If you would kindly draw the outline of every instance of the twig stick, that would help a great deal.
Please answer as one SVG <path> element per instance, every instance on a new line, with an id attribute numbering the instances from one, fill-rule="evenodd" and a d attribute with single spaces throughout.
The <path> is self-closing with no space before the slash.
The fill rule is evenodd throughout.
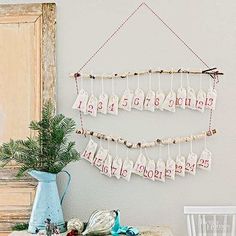
<path id="1" fill-rule="evenodd" d="M 140 72 L 129 72 L 123 73 L 117 74 L 119 73 L 107 75 L 83 74 L 77 73 L 72 73 L 69 75 L 71 79 L 77 77 L 75 78 L 81 77 L 89 79 L 100 79 L 105 78 L 103 79 L 121 78 L 121 79 L 124 78 L 136 76 L 140 76 L 150 74 L 193 74 L 197 75 L 202 74 L 207 74 L 211 76 L 216 75 L 223 75 L 223 73 L 218 71 L 217 68 L 211 68 L 211 69 L 199 71 L 191 71 L 179 69 L 177 70 L 147 70 Z"/>
<path id="2" fill-rule="evenodd" d="M 200 133 L 195 135 L 178 137 L 173 137 L 161 139 L 155 139 L 154 141 L 150 142 L 143 142 L 133 143 L 120 137 L 116 137 L 109 135 L 108 135 L 93 131 L 81 129 L 78 129 L 76 132 L 77 134 L 87 136 L 91 136 L 96 137 L 96 138 L 110 141 L 122 144 L 129 148 L 137 149 L 138 148 L 146 148 L 153 147 L 157 146 L 161 144 L 163 145 L 174 144 L 180 143 L 189 142 L 192 140 L 197 140 L 204 139 L 206 135 L 207 136 L 211 136 L 217 133 L 216 129 L 213 129 L 208 131 L 204 131 Z"/>

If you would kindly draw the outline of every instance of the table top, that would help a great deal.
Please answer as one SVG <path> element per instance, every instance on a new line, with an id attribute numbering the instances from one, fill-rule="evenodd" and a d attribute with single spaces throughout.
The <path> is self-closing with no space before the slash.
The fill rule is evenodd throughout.
<path id="1" fill-rule="evenodd" d="M 173 236 L 173 234 L 168 226 L 134 226 L 139 229 L 140 233 L 140 235 L 145 236 Z M 8 235 L 11 236 L 30 236 L 31 234 L 25 231 L 20 231 L 16 232 L 16 231 Z M 66 234 L 67 233 L 63 233 L 62 236 L 65 236 Z"/>

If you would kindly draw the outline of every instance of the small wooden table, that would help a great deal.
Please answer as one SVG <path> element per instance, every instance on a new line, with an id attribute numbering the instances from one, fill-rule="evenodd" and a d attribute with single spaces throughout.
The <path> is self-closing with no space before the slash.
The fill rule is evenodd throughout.
<path id="1" fill-rule="evenodd" d="M 138 228 L 141 236 L 173 236 L 173 234 L 168 226 L 136 226 L 136 228 Z M 25 231 L 20 231 L 18 232 L 13 232 L 8 236 L 29 236 L 32 234 L 30 234 Z M 67 233 L 63 233 L 62 236 L 65 236 L 66 234 Z"/>

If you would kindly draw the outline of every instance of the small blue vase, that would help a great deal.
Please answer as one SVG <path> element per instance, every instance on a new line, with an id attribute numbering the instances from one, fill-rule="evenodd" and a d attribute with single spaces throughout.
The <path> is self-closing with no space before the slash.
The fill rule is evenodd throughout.
<path id="1" fill-rule="evenodd" d="M 60 199 L 57 186 L 56 179 L 56 174 L 45 172 L 32 170 L 29 173 L 31 176 L 39 181 L 38 184 L 35 198 L 31 215 L 28 230 L 29 233 L 36 233 L 36 230 L 45 230 L 45 221 L 47 218 L 51 219 L 51 222 L 55 224 L 62 233 L 66 231 L 65 223 L 61 206 L 71 180 L 71 176 L 68 172 L 64 171 L 68 176 L 68 182 L 65 190 L 63 194 L 61 199 Z"/>

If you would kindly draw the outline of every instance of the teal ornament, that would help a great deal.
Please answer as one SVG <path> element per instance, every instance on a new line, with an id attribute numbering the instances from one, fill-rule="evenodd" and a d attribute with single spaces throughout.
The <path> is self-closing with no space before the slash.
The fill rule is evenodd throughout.
<path id="1" fill-rule="evenodd" d="M 59 230 L 62 233 L 66 231 L 65 223 L 64 219 L 61 205 L 63 201 L 71 180 L 70 174 L 66 171 L 61 171 L 68 175 L 68 181 L 64 192 L 61 199 L 60 199 L 57 186 L 56 179 L 56 174 L 45 172 L 32 170 L 29 173 L 31 176 L 39 181 L 38 184 L 35 198 L 31 215 L 28 230 L 29 233 L 35 233 L 39 230 L 45 230 L 45 219 L 51 219 L 51 221 Z"/>
<path id="2" fill-rule="evenodd" d="M 115 210 L 116 214 L 115 223 L 112 229 L 111 234 L 114 236 L 118 236 L 120 234 L 125 234 L 129 236 L 135 236 L 139 234 L 139 230 L 133 227 L 127 226 L 121 226 L 120 221 L 120 212 L 119 210 Z"/>

